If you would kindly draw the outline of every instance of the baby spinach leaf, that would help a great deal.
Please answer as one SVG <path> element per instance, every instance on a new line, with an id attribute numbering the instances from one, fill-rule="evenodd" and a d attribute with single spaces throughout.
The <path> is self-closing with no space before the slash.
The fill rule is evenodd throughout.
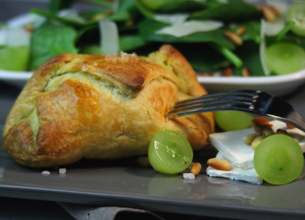
<path id="1" fill-rule="evenodd" d="M 127 52 L 132 51 L 149 43 L 138 35 L 121 35 L 119 39 L 119 46 L 121 51 Z"/>
<path id="2" fill-rule="evenodd" d="M 198 10 L 202 9 L 206 6 L 205 2 L 201 1 L 191 0 L 165 0 L 167 1 L 161 0 L 153 0 L 155 1 L 147 0 L 141 0 L 141 3 L 146 6 L 146 8 L 150 9 L 152 11 L 160 13 L 182 12 L 193 10 Z"/>
<path id="3" fill-rule="evenodd" d="M 107 18 L 113 21 L 127 21 L 132 19 L 136 17 L 140 14 L 133 0 L 118 0 L 118 4 L 117 9 L 114 14 L 113 14 Z"/>
<path id="4" fill-rule="evenodd" d="M 257 43 L 258 45 L 261 41 L 260 33 L 261 29 L 261 22 L 259 21 L 251 21 L 247 22 L 243 22 L 239 23 L 238 27 L 245 27 L 247 31 L 245 31 L 247 32 L 240 37 L 244 40 L 243 41 L 251 40 Z"/>
<path id="5" fill-rule="evenodd" d="M 105 6 L 109 8 L 110 8 L 114 5 L 113 4 L 111 1 L 105 0 L 82 0 L 84 1 L 94 3 L 105 7 Z"/>
<path id="6" fill-rule="evenodd" d="M 188 18 L 189 14 L 188 13 L 184 13 L 166 14 L 156 14 L 155 12 L 151 11 L 142 4 L 141 0 L 134 0 L 137 7 L 140 12 L 147 18 L 164 23 L 170 24 L 173 23 L 182 22 L 186 20 Z"/>
<path id="7" fill-rule="evenodd" d="M 229 22 L 230 21 L 242 21 L 254 18 L 258 18 L 261 16 L 261 12 L 258 9 L 258 8 L 253 5 L 251 5 L 241 0 L 232 0 L 227 3 L 221 4 L 216 4 L 216 6 L 207 8 L 208 9 L 203 9 L 202 11 L 196 12 L 190 15 L 189 19 L 211 19 L 225 21 Z"/>
<path id="8" fill-rule="evenodd" d="M 50 0 L 47 5 L 47 10 L 52 13 L 56 13 L 61 10 L 64 9 L 69 8 L 78 0 Z"/>
<path id="9" fill-rule="evenodd" d="M 161 34 L 156 34 L 156 30 L 157 31 L 167 26 L 166 24 L 159 22 L 147 19 L 145 19 L 139 26 L 139 32 L 140 34 L 145 40 L 162 42 L 171 43 L 176 43 L 178 42 L 183 43 L 189 42 L 187 43 L 212 42 L 221 45 L 231 50 L 232 50 L 236 47 L 235 46 L 230 40 L 225 37 L 224 32 L 226 29 L 226 27 L 223 27 L 216 30 L 205 32 L 199 32 L 188 35 L 187 36 L 177 37 L 169 35 Z"/>
<path id="10" fill-rule="evenodd" d="M 73 20 L 58 16 L 58 15 L 51 13 L 47 11 L 45 11 L 38 9 L 33 8 L 31 11 L 32 13 L 37 14 L 43 16 L 49 20 L 47 21 L 50 21 L 55 20 L 60 22 L 69 26 L 78 27 L 80 27 L 88 24 L 81 22 L 74 20 Z"/>
<path id="11" fill-rule="evenodd" d="M 43 26 L 36 31 L 34 33 L 32 37 L 31 48 L 31 55 L 30 69 L 35 69 L 37 68 L 49 59 L 55 56 L 65 52 L 72 53 L 76 53 L 78 52 L 75 46 L 75 42 L 77 37 L 77 33 L 75 29 L 65 26 L 56 26 L 48 24 Z"/>
<path id="12" fill-rule="evenodd" d="M 248 41 L 244 43 L 243 47 L 238 47 L 235 52 L 243 61 L 243 66 L 239 68 L 236 68 L 235 71 L 238 75 L 242 76 L 242 69 L 247 67 L 250 71 L 251 76 L 265 76 L 260 59 L 259 49 L 259 45 L 252 41 Z"/>
<path id="13" fill-rule="evenodd" d="M 102 54 L 101 48 L 99 44 L 95 44 L 91 45 L 83 45 L 80 50 L 80 53 L 85 54 Z"/>
<path id="14" fill-rule="evenodd" d="M 227 66 L 231 64 L 230 63 L 225 57 L 221 55 L 214 49 L 208 44 L 204 43 L 200 44 L 195 44 L 189 43 L 187 44 L 173 44 L 173 46 L 179 50 L 186 58 L 190 63 L 195 70 L 199 71 L 203 71 L 212 72 L 216 70 Z"/>

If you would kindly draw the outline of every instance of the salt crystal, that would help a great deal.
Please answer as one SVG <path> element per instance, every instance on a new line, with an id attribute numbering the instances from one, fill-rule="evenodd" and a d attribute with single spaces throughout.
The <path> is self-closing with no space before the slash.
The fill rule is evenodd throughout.
<path id="1" fill-rule="evenodd" d="M 183 178 L 186 179 L 195 179 L 195 175 L 191 173 L 183 173 Z"/>
<path id="2" fill-rule="evenodd" d="M 46 176 L 50 175 L 50 171 L 42 171 L 42 175 Z"/>
<path id="3" fill-rule="evenodd" d="M 59 174 L 65 174 L 66 172 L 66 168 L 60 168 L 59 170 Z"/>

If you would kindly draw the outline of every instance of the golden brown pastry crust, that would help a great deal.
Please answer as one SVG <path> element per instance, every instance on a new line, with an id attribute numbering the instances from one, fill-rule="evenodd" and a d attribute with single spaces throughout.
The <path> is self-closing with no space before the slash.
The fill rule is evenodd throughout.
<path id="1" fill-rule="evenodd" d="M 205 90 L 198 82 L 194 71 L 184 57 L 172 46 L 164 45 L 156 52 L 152 54 L 148 58 L 122 53 L 118 55 L 88 55 L 62 54 L 48 61 L 38 69 L 27 83 L 9 114 L 4 128 L 3 139 L 3 149 L 20 164 L 32 167 L 46 167 L 71 164 L 83 158 L 110 159 L 147 154 L 147 149 L 150 141 L 157 132 L 164 129 L 174 130 L 184 135 L 189 141 L 194 149 L 200 149 L 208 143 L 208 135 L 214 131 L 213 113 L 207 113 L 176 118 L 169 120 L 165 117 L 178 100 L 182 100 L 187 98 L 206 94 Z"/>

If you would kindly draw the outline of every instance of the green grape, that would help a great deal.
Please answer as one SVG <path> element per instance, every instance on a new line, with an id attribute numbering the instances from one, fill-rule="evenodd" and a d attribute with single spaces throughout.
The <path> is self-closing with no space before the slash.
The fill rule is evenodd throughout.
<path id="1" fill-rule="evenodd" d="M 287 14 L 286 19 L 288 22 L 291 21 L 293 22 L 293 27 L 292 25 L 291 31 L 300 36 L 305 36 L 305 2 L 303 1 L 296 1 L 289 6 Z"/>
<path id="2" fill-rule="evenodd" d="M 254 118 L 254 115 L 248 113 L 237 111 L 217 111 L 219 112 L 215 112 L 214 118 L 218 126 L 225 131 L 231 131 L 244 129 L 250 127 L 252 119 Z"/>
<path id="3" fill-rule="evenodd" d="M 304 162 L 303 153 L 301 148 L 299 144 L 291 137 L 287 135 L 280 134 L 276 134 L 268 137 L 261 141 L 255 151 L 254 158 L 254 166 L 259 176 L 267 182 L 271 184 L 280 185 L 286 184 L 291 182 L 295 180 L 301 173 L 303 168 Z"/>
<path id="4" fill-rule="evenodd" d="M 14 47 L 5 47 L 0 49 L 0 69 L 10 70 L 15 71 L 23 71 L 27 69 L 29 59 L 30 55 L 30 51 L 28 46 L 18 46 Z"/>
<path id="5" fill-rule="evenodd" d="M 168 174 L 175 174 L 181 172 L 187 168 L 192 163 L 193 157 L 193 151 L 190 144 L 185 137 L 178 133 L 174 131 L 170 130 L 162 130 L 156 134 L 154 138 L 151 140 L 148 151 L 148 155 L 149 161 L 152 167 L 157 171 L 161 173 Z"/>
<path id="6" fill-rule="evenodd" d="M 295 44 L 291 43 L 277 43 L 270 46 L 266 49 L 266 64 L 270 70 L 271 71 L 278 75 L 282 75 L 292 73 L 303 69 L 304 68 L 305 60 L 305 51 L 299 46 Z"/>

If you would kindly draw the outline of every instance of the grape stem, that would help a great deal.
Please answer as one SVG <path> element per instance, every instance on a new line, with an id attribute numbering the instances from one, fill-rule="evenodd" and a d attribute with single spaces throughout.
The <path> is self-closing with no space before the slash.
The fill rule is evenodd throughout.
<path id="1" fill-rule="evenodd" d="M 241 67 L 243 64 L 242 60 L 231 51 L 223 46 L 216 44 L 211 44 L 211 46 L 215 49 L 230 61 L 237 67 Z"/>

